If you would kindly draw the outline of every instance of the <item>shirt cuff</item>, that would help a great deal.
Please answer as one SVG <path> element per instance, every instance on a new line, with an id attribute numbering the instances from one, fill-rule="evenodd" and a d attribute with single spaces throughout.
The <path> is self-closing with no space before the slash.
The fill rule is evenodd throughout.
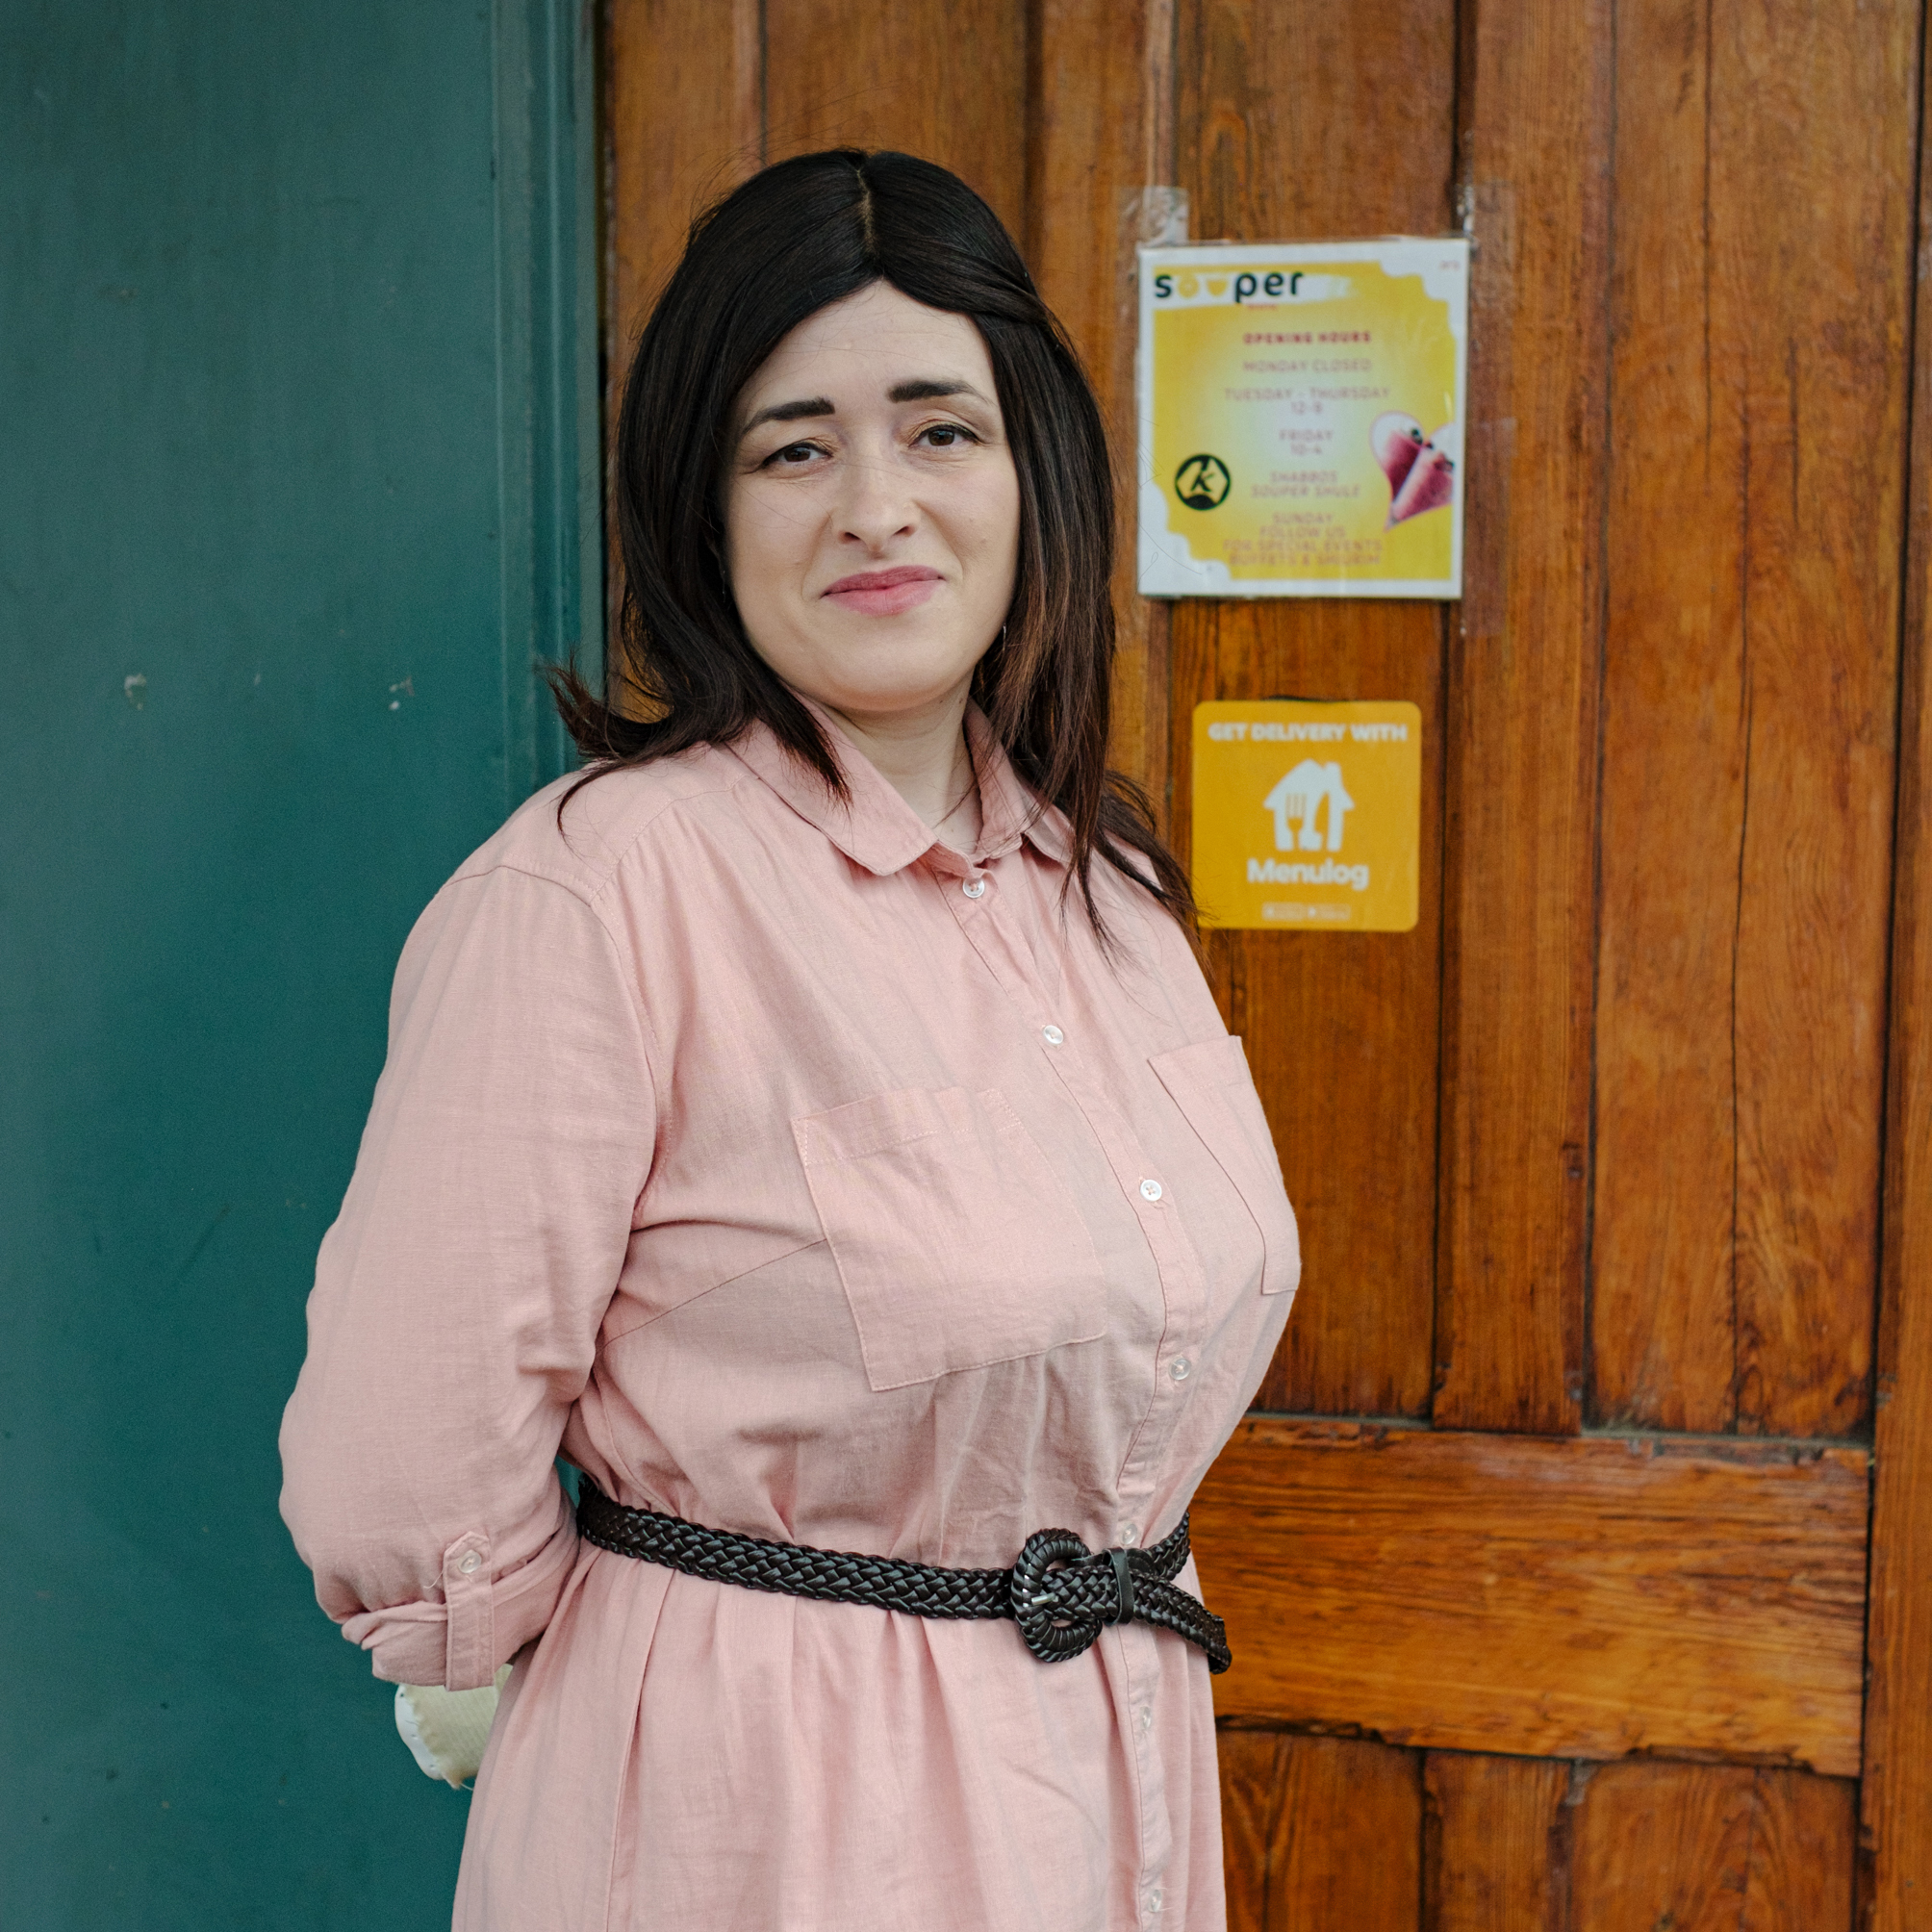
<path id="1" fill-rule="evenodd" d="M 442 1565 L 444 1602 L 417 1601 L 353 1614 L 341 1625 L 344 1638 L 369 1653 L 374 1677 L 394 1684 L 441 1685 L 451 1690 L 475 1689 L 492 1682 L 497 1666 L 546 1629 L 572 1568 L 578 1544 L 573 1513 L 567 1513 L 564 1523 L 535 1559 L 501 1577 L 492 1580 L 489 1536 L 480 1530 L 466 1533 L 444 1551 Z"/>

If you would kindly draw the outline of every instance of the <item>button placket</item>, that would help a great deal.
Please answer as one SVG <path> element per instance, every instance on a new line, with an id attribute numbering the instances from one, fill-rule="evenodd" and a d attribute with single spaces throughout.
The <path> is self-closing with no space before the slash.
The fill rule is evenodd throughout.
<path id="1" fill-rule="evenodd" d="M 1062 1038 L 1057 1045 L 1049 1038 L 1048 1028 L 1059 1029 L 1040 1009 L 1059 990 L 1042 985 L 1020 957 L 999 942 L 999 921 L 986 910 L 995 902 L 991 897 L 979 907 L 953 903 L 964 935 L 1020 1013 L 1032 1012 L 1034 1029 L 1051 1051 L 1047 1056 L 1068 1096 L 1081 1113 L 1124 1194 L 1141 1199 L 1137 1217 L 1154 1263 L 1166 1319 L 1147 1370 L 1153 1380 L 1153 1399 L 1133 1434 L 1119 1474 L 1116 1495 L 1120 1509 L 1141 1513 L 1151 1508 L 1159 1468 L 1186 1403 L 1186 1392 L 1161 1371 L 1171 1350 L 1193 1349 L 1203 1336 L 1208 1308 L 1206 1271 L 1179 1214 L 1169 1211 L 1163 1184 L 1147 1171 L 1148 1159 L 1130 1125 L 1098 1083 L 1088 1079 L 1080 1055 Z"/>

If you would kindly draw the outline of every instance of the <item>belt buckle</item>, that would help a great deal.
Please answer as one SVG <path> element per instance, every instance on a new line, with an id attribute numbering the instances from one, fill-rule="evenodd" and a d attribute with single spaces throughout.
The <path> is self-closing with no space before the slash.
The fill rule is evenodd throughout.
<path id="1" fill-rule="evenodd" d="M 1123 1548 L 1092 1552 L 1080 1538 L 1068 1530 L 1038 1531 L 1029 1538 L 1010 1573 L 1009 1590 L 1013 1614 L 1029 1649 L 1043 1662 L 1068 1661 L 1090 1648 L 1104 1626 L 1131 1621 L 1135 1610 L 1131 1552 Z M 1109 1588 L 1104 1590 L 1093 1588 L 1104 1575 Z"/>

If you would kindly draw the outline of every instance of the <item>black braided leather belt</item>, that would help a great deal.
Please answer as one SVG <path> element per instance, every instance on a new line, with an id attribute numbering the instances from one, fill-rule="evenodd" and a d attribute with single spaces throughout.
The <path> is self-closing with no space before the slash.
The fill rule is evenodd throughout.
<path id="1" fill-rule="evenodd" d="M 712 1581 L 827 1601 L 856 1603 L 929 1618 L 1016 1620 L 1028 1647 L 1043 1662 L 1064 1661 L 1086 1651 L 1106 1625 L 1138 1619 L 1173 1631 L 1205 1651 L 1211 1673 L 1225 1672 L 1232 1663 L 1223 1621 L 1172 1581 L 1189 1555 L 1188 1519 L 1151 1548 L 1090 1551 L 1080 1538 L 1065 1530 L 1043 1530 L 1030 1537 L 1011 1569 L 960 1569 L 782 1543 L 709 1528 L 657 1513 L 616 1504 L 585 1477 L 576 1516 L 581 1537 L 600 1548 Z"/>

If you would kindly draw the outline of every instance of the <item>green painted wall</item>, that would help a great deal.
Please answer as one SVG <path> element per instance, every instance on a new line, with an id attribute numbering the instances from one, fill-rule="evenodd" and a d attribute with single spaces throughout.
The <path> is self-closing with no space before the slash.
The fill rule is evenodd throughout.
<path id="1" fill-rule="evenodd" d="M 529 665 L 596 627 L 595 375 L 586 47 L 572 0 L 0 0 L 0 1925 L 27 1932 L 93 1928 L 428 1928 L 445 1924 L 467 1799 L 421 1777 L 394 1734 L 389 1692 L 321 1616 L 277 1515 L 276 1427 L 303 1350 L 302 1311 L 318 1238 L 340 1201 L 383 1049 L 388 978 L 411 920 L 443 877 L 562 756 Z"/>

